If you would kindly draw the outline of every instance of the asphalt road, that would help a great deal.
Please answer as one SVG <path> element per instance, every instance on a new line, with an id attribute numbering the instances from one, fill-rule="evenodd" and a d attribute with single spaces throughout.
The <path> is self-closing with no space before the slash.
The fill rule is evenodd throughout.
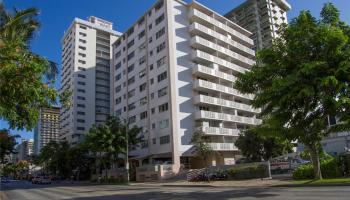
<path id="1" fill-rule="evenodd" d="M 64 184 L 40 185 L 33 185 L 28 182 L 12 182 L 1 185 L 1 189 L 9 200 L 49 200 L 64 199 L 87 200 L 101 199 L 102 200 L 138 200 L 149 199 L 153 200 L 184 199 L 217 200 L 222 199 L 226 200 L 233 199 L 242 199 L 246 200 L 250 199 L 273 200 L 350 200 L 350 186 L 325 187 L 281 188 L 247 188 L 211 187 L 171 186 L 161 186 L 153 184 L 147 185 L 140 185 L 120 186 L 116 185 Z"/>

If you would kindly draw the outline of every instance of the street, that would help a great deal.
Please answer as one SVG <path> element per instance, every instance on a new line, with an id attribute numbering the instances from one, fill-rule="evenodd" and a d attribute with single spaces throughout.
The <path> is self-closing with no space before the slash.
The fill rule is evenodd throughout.
<path id="1" fill-rule="evenodd" d="M 116 185 L 66 184 L 38 185 L 33 185 L 28 182 L 19 181 L 3 184 L 1 189 L 9 200 L 40 200 L 63 199 L 88 200 L 98 199 L 105 200 L 135 200 L 150 199 L 154 200 L 173 199 L 199 199 L 203 200 L 220 199 L 245 199 L 294 200 L 314 200 L 327 200 L 331 199 L 344 200 L 348 200 L 350 195 L 350 186 L 324 187 L 306 187 L 290 188 L 290 187 L 250 188 L 245 187 L 239 188 L 219 187 L 167 186 L 162 186 L 157 184 L 129 185 L 131 186 L 121 185 Z"/>

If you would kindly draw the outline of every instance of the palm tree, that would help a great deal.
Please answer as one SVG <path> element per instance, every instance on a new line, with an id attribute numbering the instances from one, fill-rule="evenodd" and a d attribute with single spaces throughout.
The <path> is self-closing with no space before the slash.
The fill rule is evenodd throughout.
<path id="1" fill-rule="evenodd" d="M 29 130 L 35 126 L 38 119 L 39 109 L 50 105 L 56 103 L 57 91 L 53 88 L 53 84 L 58 72 L 56 64 L 48 61 L 44 58 L 30 51 L 30 43 L 34 36 L 40 25 L 37 17 L 39 13 L 36 8 L 31 8 L 23 10 L 19 10 L 15 9 L 11 12 L 7 11 L 2 3 L 0 3 L 0 94 L 7 94 L 5 95 L 0 95 L 0 117 L 8 121 L 11 128 L 25 128 Z"/>

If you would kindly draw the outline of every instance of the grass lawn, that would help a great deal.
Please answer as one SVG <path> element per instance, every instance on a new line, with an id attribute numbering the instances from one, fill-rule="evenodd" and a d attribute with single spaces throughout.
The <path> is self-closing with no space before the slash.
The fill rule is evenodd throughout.
<path id="1" fill-rule="evenodd" d="M 293 180 L 292 183 L 298 185 L 298 184 L 313 185 L 331 184 L 350 184 L 350 178 L 333 178 L 335 179 L 330 179 L 314 180 Z"/>

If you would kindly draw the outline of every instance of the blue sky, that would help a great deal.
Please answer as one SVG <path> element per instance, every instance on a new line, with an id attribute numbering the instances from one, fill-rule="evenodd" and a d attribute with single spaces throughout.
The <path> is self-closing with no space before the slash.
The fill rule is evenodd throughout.
<path id="1" fill-rule="evenodd" d="M 125 31 L 136 20 L 156 1 L 154 0 L 68 0 L 3 0 L 7 8 L 15 7 L 19 9 L 24 9 L 30 7 L 36 7 L 40 10 L 40 14 L 39 18 L 42 24 L 40 30 L 32 44 L 32 50 L 36 53 L 45 57 L 57 63 L 60 63 L 60 40 L 64 32 L 76 16 L 85 20 L 89 16 L 93 15 L 105 19 L 114 23 L 114 29 L 121 32 Z M 315 17 L 319 17 L 319 13 L 324 3 L 328 2 L 328 0 L 286 0 L 292 5 L 292 10 L 288 12 L 289 19 L 296 17 L 301 10 L 310 10 Z M 198 0 L 199 2 L 221 14 L 224 14 L 245 0 Z M 350 11 L 349 13 L 350 4 L 350 0 L 331 0 L 341 12 L 341 19 L 350 25 Z M 13 130 L 12 133 L 19 134 L 24 138 L 33 138 L 33 133 L 30 131 L 21 131 Z M 8 124 L 4 121 L 0 120 L 0 128 L 8 128 Z"/>

